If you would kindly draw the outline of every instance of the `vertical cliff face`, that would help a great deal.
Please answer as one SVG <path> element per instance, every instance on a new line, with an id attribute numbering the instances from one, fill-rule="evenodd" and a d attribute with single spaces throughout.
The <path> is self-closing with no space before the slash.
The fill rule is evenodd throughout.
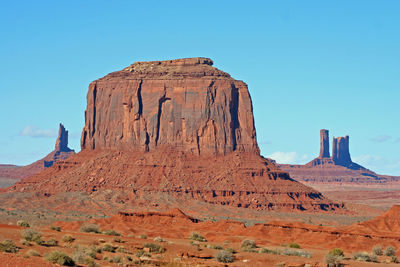
<path id="1" fill-rule="evenodd" d="M 112 73 L 90 84 L 87 99 L 87 108 L 85 112 L 85 125 L 82 133 L 81 144 L 82 150 L 107 149 L 133 149 L 143 151 L 148 151 L 164 146 L 200 155 L 215 154 L 223 154 L 234 151 L 241 151 L 259 153 L 256 137 L 251 99 L 246 84 L 241 81 L 234 80 L 226 73 L 212 67 L 212 60 L 205 58 L 190 58 L 177 60 L 144 62 L 138 62 L 120 71 Z"/>
<path id="2" fill-rule="evenodd" d="M 72 151 L 71 150 L 68 146 L 68 132 L 63 125 L 63 124 L 60 123 L 59 128 L 58 138 L 57 138 L 55 147 L 55 151 L 66 152 Z"/>
<path id="3" fill-rule="evenodd" d="M 328 158 L 330 157 L 329 148 L 329 131 L 325 129 L 321 129 L 320 132 L 320 153 L 319 157 L 322 158 Z"/>
<path id="4" fill-rule="evenodd" d="M 346 166 L 347 166 L 353 163 L 352 162 L 350 155 L 349 148 L 349 137 L 348 135 L 344 137 L 336 137 L 338 138 L 333 137 L 333 141 L 332 158 L 335 163 L 339 165 Z"/>

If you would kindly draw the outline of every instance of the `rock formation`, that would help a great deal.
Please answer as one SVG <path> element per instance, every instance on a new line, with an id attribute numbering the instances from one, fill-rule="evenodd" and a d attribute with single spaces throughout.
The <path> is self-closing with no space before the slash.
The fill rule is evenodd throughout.
<path id="1" fill-rule="evenodd" d="M 25 166 L 16 166 L 12 168 L 0 168 L 0 177 L 13 178 L 19 180 L 24 179 L 40 172 L 45 168 L 51 167 L 55 162 L 67 159 L 67 158 L 76 153 L 68 147 L 68 131 L 65 130 L 64 126 L 60 123 L 58 137 L 55 146 L 55 150 L 50 153 L 45 157 L 29 165 Z"/>
<path id="2" fill-rule="evenodd" d="M 349 147 L 349 137 L 348 135 L 344 137 L 339 137 L 337 138 L 333 137 L 332 160 L 338 165 L 345 166 L 349 166 L 353 163 L 350 156 Z"/>
<path id="3" fill-rule="evenodd" d="M 234 80 L 226 73 L 212 67 L 213 61 L 205 58 L 190 58 L 177 60 L 145 62 L 137 62 L 121 71 L 112 73 L 90 84 L 87 99 L 87 106 L 81 144 L 82 149 L 124 149 L 129 148 L 144 151 L 153 150 L 160 146 L 168 145 L 175 149 L 200 155 L 213 154 L 223 154 L 234 151 L 259 153 L 252 111 L 252 104 L 246 83 Z"/>
<path id="4" fill-rule="evenodd" d="M 71 155 L 75 154 L 75 151 L 69 148 L 68 145 L 68 132 L 60 122 L 60 127 L 58 131 L 58 135 L 56 143 L 55 150 L 47 156 L 45 161 L 44 162 L 44 167 L 47 168 L 53 166 L 53 164 L 57 162 L 58 161 L 67 159 Z"/>
<path id="5" fill-rule="evenodd" d="M 383 175 L 379 175 L 372 171 L 356 163 L 352 162 L 349 150 L 349 136 L 333 138 L 332 157 L 329 157 L 329 131 L 324 129 L 320 131 L 320 156 L 316 158 L 304 165 L 280 164 L 279 167 L 286 171 L 295 179 L 299 181 L 304 182 L 312 186 L 315 184 L 324 183 L 338 183 L 359 184 L 369 184 L 396 183 L 400 181 L 400 177 Z"/>
<path id="6" fill-rule="evenodd" d="M 320 132 L 320 158 L 328 158 L 330 157 L 329 148 L 329 131 L 324 129 L 321 129 Z"/>
<path id="7" fill-rule="evenodd" d="M 228 74 L 212 67 L 213 61 L 205 57 L 164 61 L 138 62 L 120 71 L 114 72 L 91 83 L 88 92 L 84 126 L 81 139 L 81 152 L 65 161 L 57 162 L 54 167 L 15 185 L 9 191 L 40 191 L 49 194 L 68 191 L 81 191 L 94 192 L 107 189 L 128 191 L 127 195 L 137 197 L 146 193 L 166 195 L 180 199 L 194 199 L 216 204 L 259 209 L 284 210 L 326 210 L 343 209 L 343 205 L 329 201 L 318 192 L 291 179 L 287 173 L 280 170 L 275 164 L 260 156 L 256 138 L 251 98 L 246 83 L 234 79 Z"/>

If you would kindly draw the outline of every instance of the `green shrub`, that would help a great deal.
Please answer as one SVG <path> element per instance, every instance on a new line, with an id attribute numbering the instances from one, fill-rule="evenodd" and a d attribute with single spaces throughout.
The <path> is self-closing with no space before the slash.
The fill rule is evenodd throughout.
<path id="1" fill-rule="evenodd" d="M 244 252 L 251 252 L 255 253 L 258 251 L 254 248 L 257 248 L 256 242 L 254 240 L 250 240 L 246 239 L 245 241 L 244 239 L 241 245 L 241 250 Z"/>
<path id="2" fill-rule="evenodd" d="M 80 227 L 80 231 L 82 232 L 89 233 L 100 233 L 99 226 L 95 224 L 91 223 L 87 224 L 85 224 Z"/>
<path id="3" fill-rule="evenodd" d="M 387 256 L 395 256 L 396 250 L 393 246 L 388 246 L 385 248 L 384 255 Z"/>
<path id="4" fill-rule="evenodd" d="M 294 243 L 290 243 L 289 246 L 291 248 L 296 248 L 300 249 L 301 247 L 298 243 L 292 242 Z"/>
<path id="5" fill-rule="evenodd" d="M 120 238 L 116 237 L 117 238 L 113 238 L 113 242 L 120 243 L 125 243 L 125 241 Z"/>
<path id="6" fill-rule="evenodd" d="M 366 252 L 358 252 L 352 255 L 354 256 L 352 257 L 354 260 L 368 262 L 377 262 L 378 260 L 376 255 L 371 255 Z"/>
<path id="7" fill-rule="evenodd" d="M 399 260 L 397 256 L 392 256 L 391 258 L 391 262 L 394 263 L 399 263 Z"/>
<path id="8" fill-rule="evenodd" d="M 142 257 L 150 257 L 152 256 L 143 250 L 140 250 L 136 252 L 135 255 L 135 256 L 139 258 Z"/>
<path id="9" fill-rule="evenodd" d="M 49 247 L 56 246 L 58 245 L 58 241 L 54 239 L 49 239 L 49 240 L 42 242 L 41 245 Z"/>
<path id="10" fill-rule="evenodd" d="M 72 258 L 67 255 L 62 251 L 54 250 L 56 251 L 51 251 L 50 253 L 46 254 L 44 258 L 48 261 L 57 264 L 67 266 L 75 266 L 75 263 Z"/>
<path id="11" fill-rule="evenodd" d="M 0 243 L 0 250 L 1 252 L 12 253 L 17 253 L 19 249 L 14 243 L 12 240 L 5 240 Z"/>
<path id="12" fill-rule="evenodd" d="M 233 254 L 230 251 L 222 250 L 215 255 L 215 259 L 219 262 L 226 263 L 230 263 L 234 262 L 235 258 Z"/>
<path id="13" fill-rule="evenodd" d="M 143 239 L 147 239 L 147 236 L 143 234 L 141 235 L 139 235 L 138 238 Z"/>
<path id="14" fill-rule="evenodd" d="M 282 253 L 280 251 L 276 249 L 272 250 L 267 248 L 261 248 L 259 252 L 260 253 L 265 253 L 267 254 L 278 255 Z"/>
<path id="15" fill-rule="evenodd" d="M 115 256 L 107 260 L 111 263 L 121 263 L 122 261 L 122 257 L 120 256 Z"/>
<path id="16" fill-rule="evenodd" d="M 203 236 L 196 232 L 192 232 L 189 238 L 189 239 L 202 242 L 206 242 L 207 241 Z"/>
<path id="17" fill-rule="evenodd" d="M 32 229 L 27 229 L 23 231 L 22 231 L 21 235 L 23 236 L 21 237 L 27 241 L 34 242 L 40 245 L 44 242 L 42 241 L 41 237 L 41 233 L 38 232 Z"/>
<path id="18" fill-rule="evenodd" d="M 159 236 L 157 238 L 156 236 L 153 240 L 156 242 L 165 242 L 165 240 Z"/>
<path id="19" fill-rule="evenodd" d="M 340 255 L 332 253 L 328 253 L 325 257 L 325 262 L 326 262 L 328 267 L 338 267 L 342 266 L 342 265 L 341 261 L 345 258 L 341 255 Z"/>
<path id="20" fill-rule="evenodd" d="M 61 231 L 61 227 L 57 226 L 51 226 L 51 228 L 49 229 L 56 231 Z"/>
<path id="21" fill-rule="evenodd" d="M 64 235 L 62 239 L 62 241 L 68 243 L 72 243 L 75 239 L 75 238 L 68 234 L 66 235 Z"/>
<path id="22" fill-rule="evenodd" d="M 17 221 L 17 225 L 22 227 L 26 227 L 29 228 L 30 226 L 30 224 L 26 221 L 22 220 L 18 220 L 20 221 Z"/>
<path id="23" fill-rule="evenodd" d="M 165 252 L 165 248 L 162 245 L 153 243 L 145 243 L 142 247 L 149 248 L 150 252 L 158 253 L 162 253 Z"/>
<path id="24" fill-rule="evenodd" d="M 73 252 L 72 258 L 74 261 L 79 263 L 86 264 L 96 258 L 96 254 L 93 250 L 86 247 L 78 246 L 76 246 L 75 249 L 74 254 Z"/>
<path id="25" fill-rule="evenodd" d="M 40 253 L 35 250 L 29 249 L 31 250 L 28 250 L 26 254 L 29 256 L 33 256 L 40 257 Z"/>
<path id="26" fill-rule="evenodd" d="M 342 249 L 338 248 L 335 248 L 333 249 L 327 253 L 334 256 L 340 256 L 344 257 L 344 253 Z"/>
<path id="27" fill-rule="evenodd" d="M 224 250 L 231 252 L 232 254 L 236 254 L 238 252 L 234 249 L 232 248 L 228 248 Z"/>
<path id="28" fill-rule="evenodd" d="M 213 249 L 219 250 L 223 250 L 224 248 L 222 246 L 218 245 L 211 245 L 209 246 L 208 247 L 208 248 Z"/>
<path id="29" fill-rule="evenodd" d="M 106 231 L 101 232 L 106 235 L 116 236 L 120 236 L 122 235 L 114 230 L 104 230 Z"/>
<path id="30" fill-rule="evenodd" d="M 281 255 L 292 256 L 296 256 L 306 258 L 310 258 L 312 257 L 311 253 L 310 253 L 306 251 L 298 250 L 288 249 L 284 249 L 281 253 Z"/>
<path id="31" fill-rule="evenodd" d="M 114 253 L 116 251 L 116 247 L 111 244 L 105 244 L 102 249 L 102 251 L 105 251 Z"/>

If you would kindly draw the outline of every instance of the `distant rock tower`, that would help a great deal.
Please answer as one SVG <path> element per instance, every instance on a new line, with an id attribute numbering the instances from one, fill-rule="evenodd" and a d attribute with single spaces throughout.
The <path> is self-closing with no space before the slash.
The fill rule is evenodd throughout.
<path id="1" fill-rule="evenodd" d="M 60 123 L 59 130 L 58 138 L 57 138 L 55 146 L 55 150 L 49 154 L 46 158 L 47 159 L 52 159 L 50 160 L 45 160 L 44 163 L 44 167 L 46 168 L 50 167 L 56 162 L 60 160 L 64 160 L 75 153 L 75 151 L 69 148 L 68 145 L 68 132 L 63 125 L 63 124 Z"/>
<path id="2" fill-rule="evenodd" d="M 329 148 L 329 131 L 325 129 L 321 129 L 320 132 L 320 153 L 319 157 L 322 158 L 328 158 L 330 157 Z"/>
<path id="3" fill-rule="evenodd" d="M 346 166 L 347 166 L 353 163 L 352 162 L 350 155 L 349 148 L 349 136 L 347 135 L 344 137 L 336 137 L 338 138 L 333 137 L 332 158 L 335 163 L 339 165 Z"/>

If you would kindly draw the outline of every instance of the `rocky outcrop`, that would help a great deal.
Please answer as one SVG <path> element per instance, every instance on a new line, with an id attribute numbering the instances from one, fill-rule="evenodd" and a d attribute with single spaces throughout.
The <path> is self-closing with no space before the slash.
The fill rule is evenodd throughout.
<path id="1" fill-rule="evenodd" d="M 349 150 L 349 137 L 348 135 L 344 137 L 336 137 L 338 138 L 333 137 L 332 159 L 337 165 L 346 166 L 350 166 L 352 163 Z"/>
<path id="2" fill-rule="evenodd" d="M 68 130 L 67 132 L 65 128 L 60 122 L 59 128 L 59 132 L 58 137 L 56 141 L 55 150 L 46 157 L 46 160 L 44 160 L 44 167 L 46 168 L 50 167 L 55 163 L 58 161 L 67 159 L 71 155 L 75 154 L 75 151 L 69 148 L 68 145 Z"/>
<path id="3" fill-rule="evenodd" d="M 320 158 L 328 158 L 330 157 L 329 148 L 329 131 L 324 129 L 321 129 L 320 132 Z"/>
<path id="4" fill-rule="evenodd" d="M 82 150 L 89 149 L 133 149 L 141 151 L 153 150 L 158 147 L 168 145 L 175 149 L 200 155 L 213 154 L 223 154 L 234 151 L 250 152 L 258 154 L 259 150 L 256 139 L 251 99 L 246 84 L 241 81 L 234 80 L 230 75 L 213 67 L 213 60 L 205 58 L 190 58 L 176 60 L 143 62 L 138 62 L 120 71 L 112 73 L 90 84 L 87 99 L 87 108 L 85 114 L 85 124 L 82 135 L 81 144 Z"/>

